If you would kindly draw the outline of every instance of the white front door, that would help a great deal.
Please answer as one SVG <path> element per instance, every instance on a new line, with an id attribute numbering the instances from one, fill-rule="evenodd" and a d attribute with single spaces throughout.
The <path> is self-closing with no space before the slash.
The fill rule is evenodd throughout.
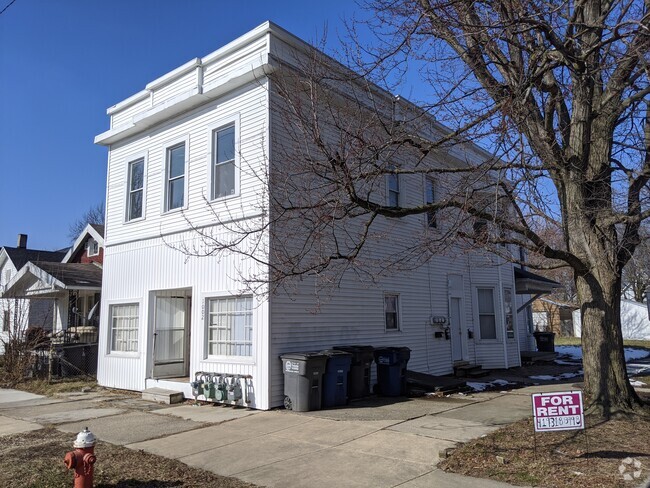
<path id="1" fill-rule="evenodd" d="M 450 335 L 451 343 L 452 361 L 459 361 L 463 359 L 463 345 L 464 339 L 462 319 L 462 298 L 452 297 L 450 299 Z"/>
<path id="2" fill-rule="evenodd" d="M 153 348 L 153 378 L 185 377 L 188 373 L 188 349 L 189 321 L 191 306 L 191 298 L 181 293 L 166 296 L 156 295 L 155 300 L 155 306 L 153 335 L 154 339 Z"/>

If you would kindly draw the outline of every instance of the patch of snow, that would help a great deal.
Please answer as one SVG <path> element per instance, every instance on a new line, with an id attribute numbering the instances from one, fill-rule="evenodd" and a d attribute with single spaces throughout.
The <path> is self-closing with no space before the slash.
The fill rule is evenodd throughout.
<path id="1" fill-rule="evenodd" d="M 558 360 L 554 360 L 555 364 L 562 365 L 570 365 L 575 366 L 576 364 L 580 364 L 580 362 L 578 361 L 572 361 Z"/>
<path id="2" fill-rule="evenodd" d="M 642 359 L 650 356 L 650 351 L 644 349 L 629 347 L 625 347 L 624 351 L 626 362 L 633 360 Z M 582 351 L 581 346 L 556 346 L 555 349 L 561 355 L 565 355 L 577 360 L 582 360 Z M 555 363 L 562 364 L 564 363 L 559 363 L 557 359 Z"/>
<path id="3" fill-rule="evenodd" d="M 636 363 L 627 363 L 627 371 L 630 376 L 635 376 L 643 374 L 650 373 L 650 364 Z"/>
<path id="4" fill-rule="evenodd" d="M 500 379 L 496 379 L 489 382 L 466 382 L 467 385 L 476 391 L 483 391 L 490 387 L 503 386 L 510 385 L 510 384 L 514 385 L 515 384 L 505 380 Z"/>
<path id="5" fill-rule="evenodd" d="M 529 376 L 528 378 L 535 380 L 546 381 L 554 381 L 574 378 L 583 375 L 583 371 L 582 370 L 572 373 L 563 373 L 559 375 L 539 375 Z"/>
<path id="6" fill-rule="evenodd" d="M 642 359 L 650 356 L 650 351 L 645 349 L 631 348 L 624 348 L 626 362 L 633 360 Z"/>
<path id="7" fill-rule="evenodd" d="M 641 387 L 646 386 L 646 383 L 636 380 L 631 380 L 630 382 L 631 386 L 636 387 Z"/>

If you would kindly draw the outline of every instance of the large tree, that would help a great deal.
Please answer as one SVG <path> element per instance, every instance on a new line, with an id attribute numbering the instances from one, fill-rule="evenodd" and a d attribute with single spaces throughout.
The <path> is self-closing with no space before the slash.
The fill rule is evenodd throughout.
<path id="1" fill-rule="evenodd" d="M 638 0 L 587 0 L 577 1 L 499 0 L 486 2 L 470 0 L 419 0 L 405 1 L 377 0 L 368 5 L 377 17 L 370 23 L 381 45 L 368 65 L 371 72 L 397 70 L 409 60 L 419 63 L 433 95 L 431 107 L 457 130 L 490 139 L 494 148 L 501 148 L 501 159 L 516 188 L 508 193 L 521 212 L 519 221 L 505 220 L 494 214 L 485 216 L 519 237 L 520 244 L 552 260 L 566 263 L 573 271 L 582 318 L 585 391 L 589 404 L 607 414 L 617 410 L 631 410 L 640 402 L 629 383 L 625 369 L 619 310 L 622 271 L 639 243 L 639 227 L 650 211 L 646 204 L 648 180 L 650 176 L 650 88 L 648 82 L 650 54 L 650 2 Z M 552 219 L 565 237 L 564 246 L 553 246 L 537 233 L 529 217 L 531 209 L 542 209 L 546 206 L 545 219 Z M 480 209 L 469 209 L 469 213 L 480 213 Z"/>
<path id="2" fill-rule="evenodd" d="M 419 266 L 441 253 L 467 246 L 486 248 L 503 259 L 530 264 L 524 253 L 511 252 L 516 248 L 526 249 L 539 268 L 568 267 L 573 273 L 578 304 L 581 308 L 585 397 L 588 407 L 605 415 L 642 408 L 641 402 L 630 385 L 626 371 L 620 322 L 621 273 L 640 240 L 639 227 L 650 214 L 647 185 L 650 177 L 649 67 L 650 55 L 650 0 L 585 1 L 528 0 L 374 0 L 364 6 L 371 12 L 366 21 L 352 26 L 346 62 L 354 68 L 351 72 L 315 52 L 303 52 L 271 74 L 272 135 L 281 127 L 283 136 L 273 140 L 270 158 L 269 191 L 259 198 L 259 217 L 243 220 L 215 211 L 215 219 L 231 231 L 198 229 L 204 244 L 186 250 L 192 253 L 239 252 L 270 265 L 270 276 L 260 278 L 260 283 L 283 284 L 295 277 L 314 276 L 318 286 L 336 284 L 349 271 L 372 280 L 382 275 Z M 390 198 L 401 181 L 424 180 L 424 198 Z M 413 80 L 414 73 L 420 75 L 417 106 L 388 95 Z M 422 232 L 395 223 L 425 216 L 436 232 Z M 398 228 L 409 229 L 403 238 L 393 239 Z M 490 152 L 480 152 L 471 142 L 478 142 Z M 242 172 L 253 171 L 242 158 Z"/>

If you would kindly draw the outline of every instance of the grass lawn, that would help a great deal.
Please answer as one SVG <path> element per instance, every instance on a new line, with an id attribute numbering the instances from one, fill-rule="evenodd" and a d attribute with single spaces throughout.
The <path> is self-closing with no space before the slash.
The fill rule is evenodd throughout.
<path id="1" fill-rule="evenodd" d="M 581 346 L 581 339 L 576 337 L 571 337 L 557 336 L 556 334 L 555 341 L 555 345 L 570 345 Z M 624 340 L 624 345 L 631 347 L 638 347 L 650 349 L 650 340 Z"/>
<path id="2" fill-rule="evenodd" d="M 95 449 L 97 460 L 95 467 L 94 480 L 96 488 L 146 488 L 179 487 L 250 488 L 256 486 L 233 478 L 219 476 L 203 470 L 192 468 L 180 462 L 106 443 L 99 442 Z M 0 446 L 0 486 L 17 486 L 29 488 L 67 488 L 73 485 L 73 472 L 66 469 L 62 461 L 66 452 L 72 450 L 71 445 L 75 437 L 51 428 L 47 428 L 29 433 L 3 437 Z"/>

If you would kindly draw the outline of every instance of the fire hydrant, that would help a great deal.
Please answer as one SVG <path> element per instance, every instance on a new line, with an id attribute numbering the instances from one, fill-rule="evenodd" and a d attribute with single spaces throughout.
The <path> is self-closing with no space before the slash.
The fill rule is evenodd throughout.
<path id="1" fill-rule="evenodd" d="M 94 448 L 96 441 L 96 436 L 86 428 L 78 434 L 73 446 L 76 450 L 66 453 L 64 460 L 67 469 L 75 469 L 74 480 L 74 488 L 93 488 L 93 473 L 96 460 L 94 453 Z"/>

